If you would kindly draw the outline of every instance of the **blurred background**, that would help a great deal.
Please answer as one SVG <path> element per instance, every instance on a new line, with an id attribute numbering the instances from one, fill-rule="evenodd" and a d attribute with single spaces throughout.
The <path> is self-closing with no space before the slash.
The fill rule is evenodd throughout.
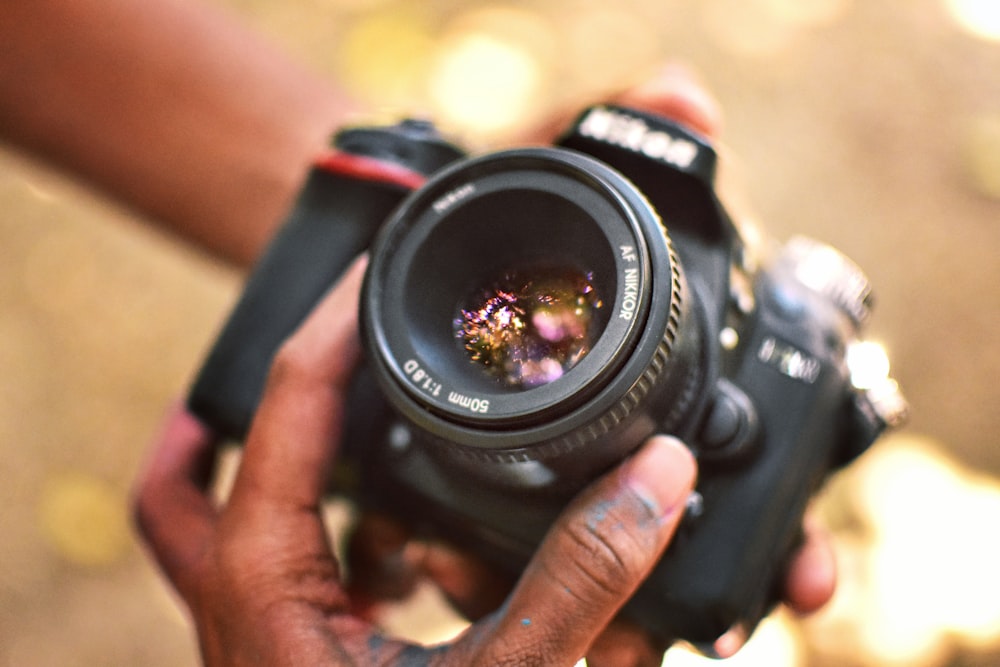
<path id="1" fill-rule="evenodd" d="M 778 240 L 803 232 L 839 247 L 870 274 L 878 300 L 868 337 L 885 344 L 914 412 L 909 427 L 884 439 L 827 488 L 818 511 L 834 532 L 843 576 L 835 601 L 821 614 L 805 621 L 778 612 L 731 665 L 983 666 L 1000 664 L 1000 412 L 996 385 L 1000 370 L 1000 261 L 1000 4 L 994 0 L 569 0 L 433 0 L 205 0 L 222 3 L 310 65 L 341 83 L 380 118 L 416 113 L 431 116 L 478 151 L 501 144 L 554 109 L 574 107 L 640 80 L 670 58 L 695 67 L 725 107 L 724 141 L 754 218 Z M 125 507 L 128 489 L 165 406 L 184 388 L 240 287 L 242 276 L 150 231 L 133 215 L 0 146 L 0 667 L 196 665 L 195 647 L 187 621 L 131 536 Z M 443 637 L 460 627 L 428 597 L 415 617 L 404 608 L 391 622 L 423 638 Z M 668 665 L 701 664 L 701 660 L 674 650 Z"/>

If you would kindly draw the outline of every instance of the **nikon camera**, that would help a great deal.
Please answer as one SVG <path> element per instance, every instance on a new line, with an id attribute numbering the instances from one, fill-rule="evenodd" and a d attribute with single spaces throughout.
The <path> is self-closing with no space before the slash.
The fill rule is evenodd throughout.
<path id="1" fill-rule="evenodd" d="M 716 154 L 704 139 L 663 118 L 623 107 L 599 106 L 585 110 L 554 147 L 522 148 L 469 157 L 422 121 L 344 130 L 318 161 L 289 219 L 252 275 L 190 393 L 190 409 L 224 437 L 244 438 L 275 352 L 358 253 L 371 252 L 359 313 L 367 359 L 353 383 L 338 488 L 364 507 L 393 514 L 419 533 L 447 539 L 513 574 L 520 573 L 556 516 L 573 495 L 656 433 L 674 434 L 688 444 L 700 463 L 700 480 L 675 541 L 623 612 L 661 640 L 684 640 L 705 648 L 733 626 L 750 632 L 778 598 L 786 559 L 798 544 L 805 505 L 829 473 L 853 459 L 905 415 L 905 402 L 888 376 L 868 386 L 853 382 L 848 360 L 870 308 L 869 281 L 851 261 L 827 245 L 801 238 L 788 243 L 767 266 L 759 269 L 713 189 Z"/>

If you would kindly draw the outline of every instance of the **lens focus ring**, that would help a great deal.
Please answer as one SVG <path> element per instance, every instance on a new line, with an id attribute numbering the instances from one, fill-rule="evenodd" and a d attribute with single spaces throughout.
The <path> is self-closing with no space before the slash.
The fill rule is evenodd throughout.
<path id="1" fill-rule="evenodd" d="M 376 376 L 390 402 L 432 441 L 465 458 L 504 462 L 551 459 L 576 451 L 571 459 L 588 458 L 595 442 L 601 459 L 620 458 L 617 439 L 633 447 L 661 423 L 653 414 L 663 394 L 672 404 L 689 394 L 693 366 L 697 364 L 699 343 L 678 258 L 654 209 L 623 176 L 593 159 L 562 149 L 522 149 L 469 160 L 442 172 L 409 198 L 386 225 L 375 246 L 362 300 L 363 333 Z M 488 368 L 546 338 L 554 319 L 570 328 L 585 321 L 589 330 L 580 348 L 545 348 L 523 355 L 532 362 L 561 366 L 551 377 L 539 372 L 523 382 L 524 373 Z M 505 308 L 518 309 L 517 316 L 527 321 L 534 309 L 542 314 L 542 328 L 528 335 L 512 329 Z M 587 294 L 580 313 L 565 313 L 566 294 Z M 522 307 L 525 296 L 547 300 L 550 305 Z"/>

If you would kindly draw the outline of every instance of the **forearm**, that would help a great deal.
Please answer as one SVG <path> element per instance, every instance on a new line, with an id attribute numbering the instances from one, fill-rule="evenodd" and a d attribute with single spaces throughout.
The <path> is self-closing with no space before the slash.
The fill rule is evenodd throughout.
<path id="1" fill-rule="evenodd" d="M 302 180 L 310 160 L 348 111 L 348 103 L 330 84 L 304 70 L 218 8 L 195 0 L 33 0 L 0 4 L 0 138 L 37 155 L 87 181 L 156 222 L 226 258 L 246 265 L 257 256 L 283 215 Z"/>

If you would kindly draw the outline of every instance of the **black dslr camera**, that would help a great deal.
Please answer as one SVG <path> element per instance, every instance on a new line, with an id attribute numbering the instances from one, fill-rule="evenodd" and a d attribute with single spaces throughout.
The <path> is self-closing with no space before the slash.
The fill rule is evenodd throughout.
<path id="1" fill-rule="evenodd" d="M 207 424 L 228 437 L 243 438 L 259 399 L 273 353 L 357 254 L 371 248 L 360 317 L 367 358 L 352 391 L 340 488 L 365 506 L 388 511 L 417 530 L 446 538 L 513 572 L 520 572 L 560 509 L 578 491 L 656 432 L 675 434 L 695 450 L 701 478 L 675 542 L 624 611 L 657 637 L 707 646 L 734 625 L 750 631 L 774 603 L 786 558 L 796 545 L 807 500 L 828 474 L 860 453 L 887 427 L 902 420 L 906 405 L 888 376 L 868 388 L 853 384 L 848 359 L 870 307 L 868 280 L 855 265 L 829 246 L 802 239 L 790 242 L 767 268 L 754 269 L 751 254 L 712 190 L 716 155 L 704 140 L 662 118 L 618 106 L 586 109 L 555 147 L 517 149 L 468 158 L 423 122 L 342 131 L 315 168 L 290 218 L 258 266 L 192 389 L 189 407 Z"/>

